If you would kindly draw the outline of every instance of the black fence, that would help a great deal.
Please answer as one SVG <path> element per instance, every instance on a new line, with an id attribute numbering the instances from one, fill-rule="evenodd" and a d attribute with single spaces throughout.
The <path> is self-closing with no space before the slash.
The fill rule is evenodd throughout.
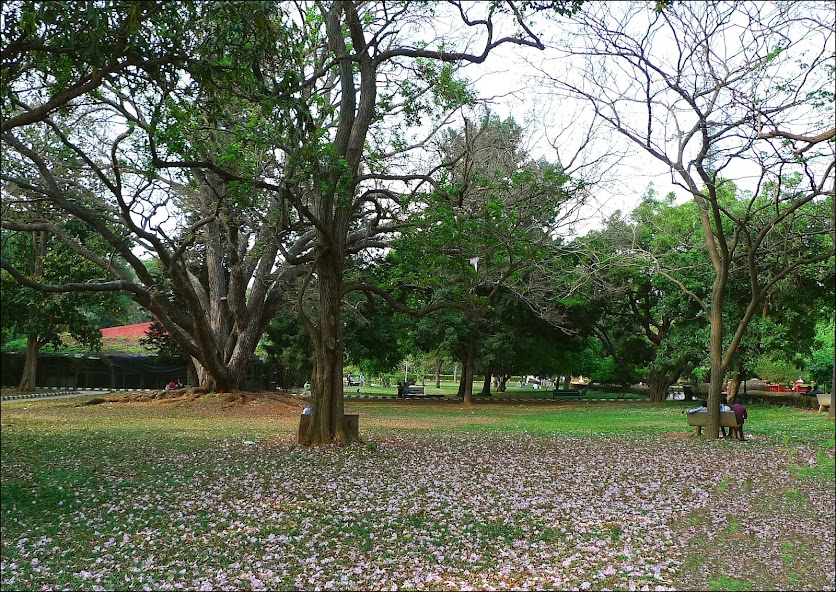
<path id="1" fill-rule="evenodd" d="M 161 363 L 155 356 L 107 354 L 97 355 L 41 353 L 38 360 L 36 388 L 55 388 L 72 390 L 87 389 L 132 390 L 163 389 L 168 382 L 180 379 L 184 384 L 188 383 L 186 364 Z M 24 365 L 24 354 L 16 352 L 1 352 L 0 357 L 0 386 L 15 387 L 20 383 Z M 254 390 L 268 388 L 270 379 L 265 363 L 255 359 L 250 365 L 244 388 Z"/>

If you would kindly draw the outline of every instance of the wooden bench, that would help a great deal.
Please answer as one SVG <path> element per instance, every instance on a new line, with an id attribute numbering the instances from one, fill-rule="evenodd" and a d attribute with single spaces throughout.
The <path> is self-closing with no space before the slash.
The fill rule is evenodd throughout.
<path id="1" fill-rule="evenodd" d="M 438 393 L 434 394 L 429 394 L 425 392 L 425 387 L 423 386 L 409 385 L 411 386 L 406 387 L 404 394 L 404 398 L 444 398 L 446 395 Z"/>
<path id="2" fill-rule="evenodd" d="M 708 411 L 701 411 L 696 412 L 686 413 L 689 426 L 696 426 L 696 435 L 701 435 L 702 428 L 708 425 Z M 724 427 L 731 428 L 735 430 L 739 427 L 737 421 L 734 411 L 722 411 L 720 414 L 720 427 Z"/>
<path id="3" fill-rule="evenodd" d="M 819 413 L 823 412 L 825 409 L 830 407 L 832 398 L 832 394 L 817 394 L 817 399 L 819 406 Z"/>
<path id="4" fill-rule="evenodd" d="M 567 398 L 575 398 L 579 400 L 581 395 L 581 391 L 572 389 L 562 390 L 555 388 L 552 392 L 552 399 Z"/>

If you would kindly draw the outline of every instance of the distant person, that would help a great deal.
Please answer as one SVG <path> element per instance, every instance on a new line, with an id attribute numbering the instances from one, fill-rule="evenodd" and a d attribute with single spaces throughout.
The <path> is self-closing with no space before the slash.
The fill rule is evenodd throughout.
<path id="1" fill-rule="evenodd" d="M 165 391 L 172 391 L 177 389 L 177 385 L 175 381 L 173 380 L 166 385 Z"/>
<path id="2" fill-rule="evenodd" d="M 405 392 L 403 383 L 399 380 L 397 384 L 397 398 L 402 399 L 400 398 L 404 398 L 404 396 Z"/>
<path id="3" fill-rule="evenodd" d="M 745 420 L 748 419 L 748 414 L 746 408 L 738 400 L 729 408 L 735 413 L 735 417 L 737 424 L 737 428 L 733 428 L 730 433 L 733 437 L 736 435 L 738 440 L 745 441 L 743 430 L 743 425 Z"/>
<path id="4" fill-rule="evenodd" d="M 184 388 L 184 384 L 182 383 L 181 379 L 177 379 L 176 384 L 176 388 L 179 389 Z"/>

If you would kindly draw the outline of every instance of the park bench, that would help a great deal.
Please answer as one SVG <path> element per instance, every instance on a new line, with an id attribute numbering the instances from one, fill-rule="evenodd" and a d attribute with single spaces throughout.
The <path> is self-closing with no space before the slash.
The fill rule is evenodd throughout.
<path id="1" fill-rule="evenodd" d="M 433 394 L 429 394 L 425 392 L 425 387 L 423 386 L 409 385 L 406 389 L 404 393 L 404 398 L 444 398 L 445 395 L 439 393 Z"/>
<path id="2" fill-rule="evenodd" d="M 708 411 L 700 411 L 698 412 L 686 413 L 687 417 L 688 425 L 696 427 L 696 434 L 701 435 L 702 428 L 708 425 Z M 720 414 L 720 427 L 723 427 L 736 429 L 739 428 L 734 411 L 722 411 Z"/>
<path id="3" fill-rule="evenodd" d="M 552 392 L 552 399 L 567 398 L 575 398 L 579 400 L 581 396 L 585 396 L 589 388 L 588 384 L 587 386 L 580 390 L 572 389 L 560 389 L 557 387 L 554 388 Z"/>
<path id="4" fill-rule="evenodd" d="M 825 409 L 830 407 L 832 398 L 832 394 L 817 394 L 817 399 L 819 406 L 819 413 L 823 412 Z"/>
<path id="5" fill-rule="evenodd" d="M 552 399 L 567 398 L 573 398 L 580 399 L 580 390 L 570 389 L 562 390 L 555 388 L 552 392 Z"/>

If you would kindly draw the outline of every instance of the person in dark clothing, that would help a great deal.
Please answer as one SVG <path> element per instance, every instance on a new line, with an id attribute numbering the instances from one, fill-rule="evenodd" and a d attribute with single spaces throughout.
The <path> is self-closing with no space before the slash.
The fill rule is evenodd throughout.
<path id="1" fill-rule="evenodd" d="M 397 398 L 403 398 L 404 394 L 404 387 L 403 383 L 399 380 L 397 384 Z"/>
<path id="2" fill-rule="evenodd" d="M 745 440 L 743 430 L 743 425 L 745 420 L 748 419 L 748 414 L 746 408 L 740 402 L 737 401 L 731 406 L 731 410 L 735 413 L 735 418 L 737 423 L 737 427 L 730 430 L 733 437 L 736 435 L 738 440 L 743 441 Z"/>

